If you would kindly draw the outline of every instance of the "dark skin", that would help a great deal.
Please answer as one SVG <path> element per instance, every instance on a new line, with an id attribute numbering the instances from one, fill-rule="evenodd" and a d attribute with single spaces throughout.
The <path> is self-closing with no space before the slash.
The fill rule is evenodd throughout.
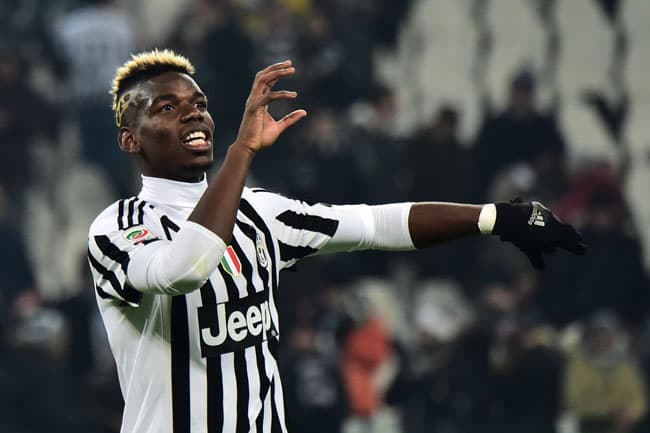
<path id="1" fill-rule="evenodd" d="M 194 182 L 201 180 L 213 161 L 212 137 L 215 126 L 207 108 L 207 99 L 196 82 L 188 75 L 176 72 L 166 72 L 138 85 L 132 92 L 136 103 L 125 116 L 129 121 L 120 129 L 118 139 L 121 150 L 135 155 L 144 175 L 181 181 Z M 275 100 L 296 98 L 296 92 L 272 90 L 278 81 L 295 73 L 290 60 L 272 65 L 257 73 L 247 100 L 237 140 L 230 145 L 225 160 L 188 219 L 210 229 L 228 244 L 231 240 L 236 214 L 250 164 L 259 151 L 273 145 L 282 133 L 307 115 L 306 111 L 301 109 L 292 112 L 279 120 L 274 119 L 268 112 L 268 105 Z M 409 216 L 409 229 L 414 245 L 419 248 L 460 237 L 479 233 L 477 223 L 481 206 L 449 203 L 417 203 L 412 206 Z M 206 144 L 197 148 L 189 147 L 183 140 L 189 131 L 198 131 L 206 133 Z"/>

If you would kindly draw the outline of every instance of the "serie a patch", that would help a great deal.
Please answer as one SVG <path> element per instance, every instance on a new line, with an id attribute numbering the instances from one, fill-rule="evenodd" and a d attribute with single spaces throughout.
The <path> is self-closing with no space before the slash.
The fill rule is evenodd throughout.
<path id="1" fill-rule="evenodd" d="M 136 244 L 151 240 L 158 239 L 149 229 L 142 225 L 138 225 L 140 226 L 135 226 L 128 229 L 124 230 L 123 237 L 128 241 L 134 244 Z"/>

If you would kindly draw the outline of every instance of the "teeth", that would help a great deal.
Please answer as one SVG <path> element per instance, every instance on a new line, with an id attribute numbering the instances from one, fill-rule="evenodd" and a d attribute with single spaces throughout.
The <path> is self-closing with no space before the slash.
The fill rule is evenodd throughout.
<path id="1" fill-rule="evenodd" d="M 207 138 L 205 133 L 201 131 L 195 131 L 186 136 L 186 137 L 184 141 L 190 141 L 195 139 L 199 139 L 206 140 L 206 138 Z"/>

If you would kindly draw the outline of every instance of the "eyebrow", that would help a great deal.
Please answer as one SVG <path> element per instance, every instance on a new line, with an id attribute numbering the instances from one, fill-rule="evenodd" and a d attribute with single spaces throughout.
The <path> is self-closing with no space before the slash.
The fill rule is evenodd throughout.
<path id="1" fill-rule="evenodd" d="M 151 105 L 154 105 L 162 101 L 168 100 L 171 101 L 178 101 L 179 98 L 174 94 L 162 94 L 164 95 L 159 95 L 154 98 L 151 103 Z M 207 99 L 206 95 L 199 91 L 195 91 L 193 95 L 192 94 L 192 99 L 200 98 L 204 98 Z"/>

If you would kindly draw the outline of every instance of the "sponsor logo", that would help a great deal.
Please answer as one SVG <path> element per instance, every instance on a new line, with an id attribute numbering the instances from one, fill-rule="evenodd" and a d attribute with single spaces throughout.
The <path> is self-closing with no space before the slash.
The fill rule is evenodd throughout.
<path id="1" fill-rule="evenodd" d="M 232 246 L 228 246 L 221 260 L 220 264 L 225 271 L 233 277 L 237 277 L 241 275 L 242 267 L 241 263 L 239 259 Z"/>
<path id="2" fill-rule="evenodd" d="M 251 295 L 245 298 L 218 304 L 198 307 L 201 348 L 202 357 L 209 357 L 241 350 L 258 344 L 267 340 L 270 336 L 277 337 L 278 333 L 271 319 L 269 302 L 266 291 Z"/>
<path id="3" fill-rule="evenodd" d="M 137 243 L 156 238 L 156 236 L 151 233 L 150 230 L 143 226 L 137 226 L 129 229 L 124 232 L 124 238 L 128 241 L 133 243 Z"/>
<path id="4" fill-rule="evenodd" d="M 256 246 L 257 258 L 259 265 L 266 269 L 268 263 L 267 256 L 266 246 L 258 232 L 256 235 Z"/>

